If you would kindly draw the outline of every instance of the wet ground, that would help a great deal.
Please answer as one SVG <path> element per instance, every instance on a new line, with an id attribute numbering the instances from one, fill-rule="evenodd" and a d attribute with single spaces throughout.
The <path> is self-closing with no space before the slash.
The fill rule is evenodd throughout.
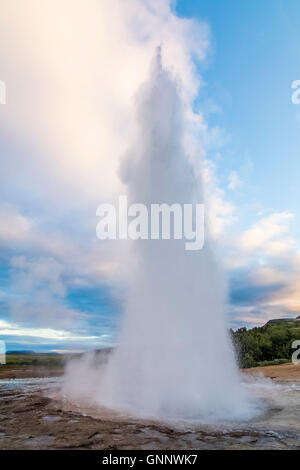
<path id="1" fill-rule="evenodd" d="M 0 449 L 150 449 L 300 449 L 300 368 L 291 370 L 288 377 L 282 378 L 282 370 L 276 371 L 272 371 L 273 379 L 254 378 L 246 379 L 246 385 L 257 398 L 263 399 L 267 405 L 266 411 L 252 422 L 244 423 L 231 423 L 224 426 L 215 427 L 204 426 L 196 423 L 172 422 L 163 423 L 155 421 L 141 420 L 85 405 L 78 405 L 61 398 L 59 391 L 60 378 L 13 378 L 0 380 Z"/>

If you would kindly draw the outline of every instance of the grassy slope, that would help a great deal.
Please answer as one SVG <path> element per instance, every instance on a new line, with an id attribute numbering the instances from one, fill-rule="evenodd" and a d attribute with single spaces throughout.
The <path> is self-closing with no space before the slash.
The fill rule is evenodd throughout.
<path id="1" fill-rule="evenodd" d="M 295 350 L 291 347 L 293 342 L 300 339 L 300 322 L 284 322 L 251 329 L 241 328 L 235 332 L 231 331 L 233 341 L 241 367 L 245 368 L 258 366 L 275 365 L 290 362 L 292 355 Z"/>

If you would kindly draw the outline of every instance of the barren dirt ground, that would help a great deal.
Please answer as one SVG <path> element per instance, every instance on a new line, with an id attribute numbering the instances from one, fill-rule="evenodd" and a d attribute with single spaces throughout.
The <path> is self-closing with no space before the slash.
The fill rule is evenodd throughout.
<path id="1" fill-rule="evenodd" d="M 300 364 L 287 363 L 282 365 L 262 367 L 258 367 L 246 369 L 243 372 L 247 374 L 255 374 L 262 373 L 266 377 L 270 378 L 276 382 L 300 382 Z"/>

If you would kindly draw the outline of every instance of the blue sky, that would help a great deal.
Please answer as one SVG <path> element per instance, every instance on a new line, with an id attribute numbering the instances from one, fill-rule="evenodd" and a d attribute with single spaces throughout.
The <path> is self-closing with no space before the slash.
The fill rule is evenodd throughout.
<path id="1" fill-rule="evenodd" d="M 80 0 L 70 16 L 66 1 L 45 2 L 44 9 L 29 0 L 26 7 L 18 5 L 16 16 L 13 3 L 3 0 L 3 13 L 0 22 L 0 79 L 6 81 L 7 103 L 0 106 L 0 154 L 1 158 L 0 197 L 0 339 L 5 340 L 9 349 L 27 349 L 39 351 L 81 350 L 114 345 L 123 309 L 125 286 L 122 264 L 123 248 L 108 244 L 101 246 L 95 237 L 95 209 L 100 202 L 113 199 L 120 189 L 118 178 L 118 161 L 127 149 L 131 131 L 133 96 L 145 79 L 155 45 L 162 43 L 164 64 L 180 78 L 189 107 L 200 122 L 198 141 L 204 161 L 219 240 L 230 288 L 227 312 L 232 327 L 261 325 L 270 318 L 297 315 L 300 309 L 300 259 L 299 248 L 300 218 L 299 153 L 300 143 L 300 107 L 291 103 L 292 82 L 300 78 L 299 31 L 300 3 L 295 0 L 179 0 L 170 7 L 167 0 L 117 2 L 119 10 L 113 10 L 109 1 L 86 3 Z M 26 10 L 32 11 L 35 23 L 28 16 Z"/>
<path id="2" fill-rule="evenodd" d="M 291 102 L 291 83 L 299 76 L 300 60 L 298 47 L 300 36 L 298 25 L 300 14 L 300 4 L 295 0 L 258 0 L 238 2 L 234 0 L 199 1 L 185 0 L 177 2 L 176 10 L 180 16 L 197 18 L 208 22 L 212 32 L 212 52 L 205 65 L 198 67 L 205 80 L 205 87 L 199 95 L 199 107 L 207 104 L 206 119 L 213 126 L 220 126 L 225 132 L 225 143 L 220 150 L 221 157 L 212 148 L 211 157 L 216 162 L 220 186 L 226 189 L 229 167 L 238 173 L 241 181 L 236 191 L 232 192 L 231 201 L 238 207 L 238 221 L 231 226 L 231 233 L 237 233 L 256 223 L 259 216 L 286 212 L 294 214 L 288 231 L 295 245 L 295 257 L 298 248 L 299 233 L 300 190 L 298 180 L 300 167 L 299 152 L 300 136 L 299 129 L 299 108 Z M 259 300 L 279 290 L 287 280 L 290 267 L 288 260 L 281 259 L 265 261 L 267 265 L 279 267 L 288 274 L 265 285 L 252 285 L 248 278 L 253 264 L 265 262 L 259 255 L 240 270 L 230 270 L 231 301 L 234 306 L 259 304 Z M 230 320 L 235 327 L 240 325 L 233 315 Z M 288 313 L 282 305 L 279 316 Z"/>
<path id="3" fill-rule="evenodd" d="M 300 164 L 298 155 L 300 142 L 299 125 L 296 116 L 299 111 L 291 101 L 291 83 L 299 76 L 300 60 L 298 44 L 300 37 L 298 25 L 300 14 L 300 3 L 296 0 L 258 0 L 238 2 L 234 0 L 203 0 L 199 1 L 185 0 L 177 2 L 177 10 L 180 15 L 205 20 L 209 23 L 212 31 L 212 53 L 208 60 L 207 68 L 203 73 L 206 86 L 200 98 L 214 101 L 222 110 L 219 114 L 212 114 L 207 118 L 211 124 L 221 126 L 228 136 L 229 141 L 222 152 L 224 157 L 218 163 L 218 171 L 226 175 L 229 165 L 245 174 L 244 190 L 236 195 L 237 201 L 247 206 L 257 204 L 265 209 L 274 207 L 279 211 L 286 210 L 299 211 L 299 188 L 298 179 Z"/>

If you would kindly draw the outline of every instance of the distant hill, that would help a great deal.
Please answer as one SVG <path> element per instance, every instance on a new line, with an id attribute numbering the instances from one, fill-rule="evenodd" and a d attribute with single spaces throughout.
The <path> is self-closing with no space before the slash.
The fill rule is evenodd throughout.
<path id="1" fill-rule="evenodd" d="M 13 351 L 15 350 L 10 350 L 5 353 L 8 355 L 22 355 L 35 354 L 35 352 L 31 350 L 21 350 Z"/>
<path id="2" fill-rule="evenodd" d="M 298 317 L 294 318 L 282 318 L 269 320 L 264 326 L 273 325 L 281 323 L 300 323 L 300 314 Z"/>

